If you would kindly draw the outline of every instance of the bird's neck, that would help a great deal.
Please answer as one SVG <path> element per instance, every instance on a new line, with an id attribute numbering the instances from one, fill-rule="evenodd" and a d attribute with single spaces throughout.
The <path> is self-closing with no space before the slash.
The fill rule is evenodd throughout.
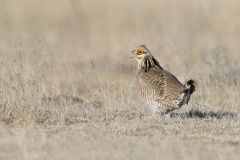
<path id="1" fill-rule="evenodd" d="M 148 55 L 144 57 L 143 58 L 142 60 L 138 62 L 138 69 L 142 69 L 142 67 L 145 71 L 146 73 L 151 67 L 155 66 L 160 69 L 163 69 L 160 65 L 158 61 L 152 56 L 150 55 Z"/>

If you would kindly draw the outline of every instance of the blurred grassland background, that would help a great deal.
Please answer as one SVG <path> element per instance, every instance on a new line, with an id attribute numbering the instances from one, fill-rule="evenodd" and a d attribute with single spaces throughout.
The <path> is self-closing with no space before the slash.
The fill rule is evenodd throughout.
<path id="1" fill-rule="evenodd" d="M 58 159 L 73 159 L 80 158 L 95 159 L 100 157 L 104 159 L 157 159 L 164 155 L 168 160 L 177 158 L 184 159 L 192 158 L 207 159 L 237 159 L 239 155 L 240 143 L 240 124 L 239 120 L 240 102 L 240 62 L 240 23 L 239 19 L 240 11 L 240 1 L 236 0 L 229 1 L 225 0 L 150 0 L 146 1 L 140 0 L 44 0 L 0 0 L 0 136 L 0 159 Z M 169 119 L 149 112 L 139 101 L 135 87 L 136 62 L 130 59 L 130 51 L 140 44 L 146 44 L 163 67 L 177 76 L 183 82 L 191 78 L 197 81 L 197 89 L 192 98 L 190 106 L 185 106 Z"/>

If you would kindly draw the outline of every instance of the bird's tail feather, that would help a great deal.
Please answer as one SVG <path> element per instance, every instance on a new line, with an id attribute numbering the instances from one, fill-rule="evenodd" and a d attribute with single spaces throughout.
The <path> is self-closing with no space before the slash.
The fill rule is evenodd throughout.
<path id="1" fill-rule="evenodd" d="M 194 82 L 192 79 L 188 81 L 187 82 L 184 86 L 185 87 L 183 91 L 184 92 L 186 92 L 190 94 L 190 95 L 195 91 L 195 87 Z"/>
<path id="2" fill-rule="evenodd" d="M 189 80 L 184 86 L 182 93 L 181 93 L 175 103 L 176 103 L 176 105 L 180 108 L 182 105 L 187 104 L 188 104 L 189 101 L 192 93 L 195 91 L 194 81 L 193 80 Z"/>
<path id="3" fill-rule="evenodd" d="M 188 82 L 187 80 L 187 82 L 184 86 L 184 89 L 182 93 L 187 96 L 186 101 L 186 103 L 187 105 L 190 99 L 191 94 L 195 91 L 195 87 L 194 82 L 191 78 Z"/>

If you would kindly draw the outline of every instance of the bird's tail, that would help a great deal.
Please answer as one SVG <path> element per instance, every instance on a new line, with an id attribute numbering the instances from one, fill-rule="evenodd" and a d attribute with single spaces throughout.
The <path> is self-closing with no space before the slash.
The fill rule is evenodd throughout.
<path id="1" fill-rule="evenodd" d="M 195 91 L 195 87 L 194 82 L 192 79 L 188 81 L 187 82 L 184 86 L 184 88 L 182 94 L 184 94 L 186 97 L 186 103 L 187 105 L 190 99 L 191 94 Z"/>
<path id="2" fill-rule="evenodd" d="M 184 85 L 183 90 L 179 96 L 175 103 L 176 103 L 176 107 L 177 106 L 180 108 L 182 105 L 187 104 L 188 104 L 189 101 L 192 93 L 195 91 L 194 81 L 192 80 L 188 80 L 190 81 L 186 81 L 188 82 Z"/>
<path id="3" fill-rule="evenodd" d="M 185 87 L 183 92 L 186 92 L 190 94 L 190 95 L 195 91 L 195 87 L 194 82 L 192 79 L 188 81 L 187 82 L 184 86 Z"/>

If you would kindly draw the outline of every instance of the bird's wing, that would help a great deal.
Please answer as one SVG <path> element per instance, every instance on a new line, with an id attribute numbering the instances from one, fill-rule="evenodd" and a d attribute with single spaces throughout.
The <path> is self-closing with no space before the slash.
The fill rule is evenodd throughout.
<path id="1" fill-rule="evenodd" d="M 154 89 L 156 96 L 157 97 L 161 97 L 161 99 L 165 99 L 165 100 L 169 99 L 170 100 L 174 100 L 178 98 L 181 93 L 183 89 L 183 85 L 181 83 L 174 75 L 167 71 L 158 69 L 159 68 L 155 69 L 153 67 L 153 69 L 149 71 L 153 73 L 150 74 L 154 75 L 152 77 L 152 81 L 151 83 L 155 84 L 151 86 L 153 86 L 152 89 Z"/>

